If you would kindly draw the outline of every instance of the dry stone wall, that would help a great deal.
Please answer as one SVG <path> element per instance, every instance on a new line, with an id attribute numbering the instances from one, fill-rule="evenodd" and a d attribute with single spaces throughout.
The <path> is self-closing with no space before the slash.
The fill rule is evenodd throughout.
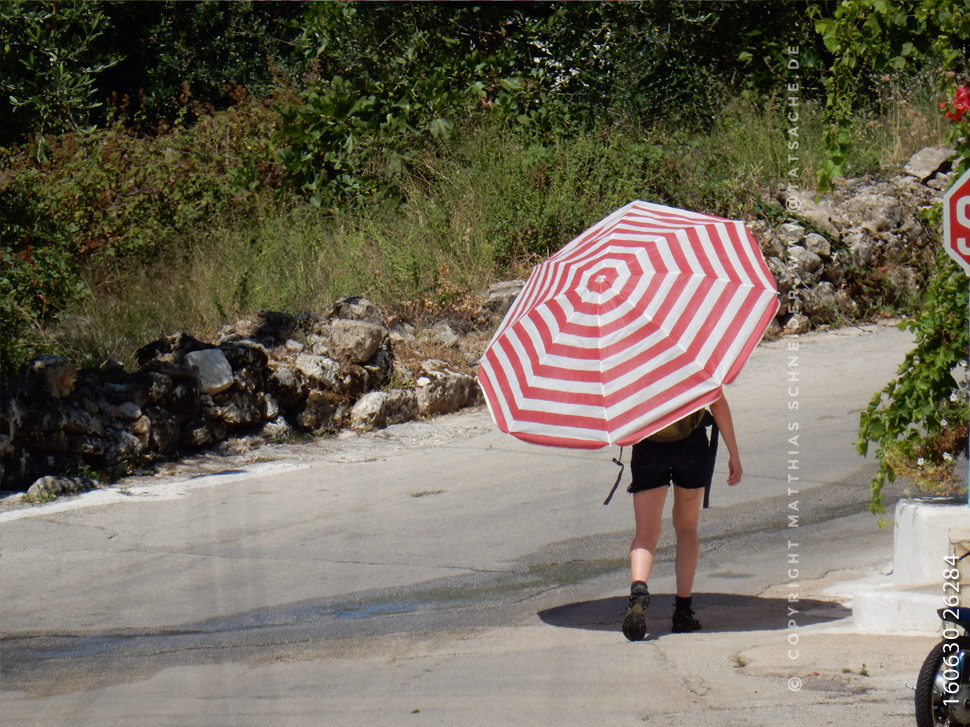
<path id="1" fill-rule="evenodd" d="M 42 499 L 93 487 L 95 480 L 77 474 L 86 470 L 130 470 L 155 460 L 211 446 L 242 434 L 267 440 L 282 439 L 300 432 L 323 434 L 345 428 L 364 430 L 415 418 L 454 411 L 479 401 L 479 390 L 470 370 L 421 356 L 413 334 L 392 332 L 381 310 L 362 297 L 340 299 L 326 317 L 265 312 L 225 328 L 215 342 L 204 342 L 182 332 L 148 343 L 136 353 L 137 369 L 131 372 L 116 364 L 78 371 L 70 361 L 56 356 L 39 357 L 23 367 L 13 389 L 4 395 L 0 423 L 0 464 L 4 490 L 29 488 L 29 495 Z"/>

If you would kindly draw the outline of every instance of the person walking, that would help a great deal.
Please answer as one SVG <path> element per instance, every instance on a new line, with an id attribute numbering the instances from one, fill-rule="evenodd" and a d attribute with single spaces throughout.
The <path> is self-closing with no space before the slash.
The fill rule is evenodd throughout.
<path id="1" fill-rule="evenodd" d="M 696 631 L 702 627 L 692 609 L 692 592 L 699 551 L 698 522 L 704 491 L 710 480 L 712 464 L 704 425 L 705 409 L 685 417 L 634 445 L 631 464 L 632 482 L 628 490 L 633 496 L 635 534 L 630 548 L 631 592 L 621 631 L 631 641 L 642 640 L 646 635 L 645 612 L 650 600 L 648 583 L 662 526 L 662 514 L 668 488 L 672 483 L 674 492 L 672 517 L 676 538 L 675 564 L 676 597 L 671 630 L 676 633 Z M 723 395 L 708 407 L 729 455 L 727 484 L 733 486 L 741 482 L 742 470 L 729 404 Z"/>

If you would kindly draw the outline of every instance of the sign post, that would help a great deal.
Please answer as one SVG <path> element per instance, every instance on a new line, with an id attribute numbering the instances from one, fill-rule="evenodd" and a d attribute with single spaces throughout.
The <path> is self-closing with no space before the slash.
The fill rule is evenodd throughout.
<path id="1" fill-rule="evenodd" d="M 950 257 L 960 265 L 966 274 L 970 275 L 970 170 L 968 168 L 946 192 L 943 199 L 943 225 L 944 229 L 943 242 L 946 250 Z M 968 472 L 968 505 L 970 505 L 970 472 Z M 970 364 L 970 355 L 968 355 L 968 364 Z"/>

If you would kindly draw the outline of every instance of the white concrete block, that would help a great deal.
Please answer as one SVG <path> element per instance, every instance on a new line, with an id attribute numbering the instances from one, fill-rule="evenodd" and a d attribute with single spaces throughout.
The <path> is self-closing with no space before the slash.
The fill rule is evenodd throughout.
<path id="1" fill-rule="evenodd" d="M 936 634 L 940 633 L 941 623 L 936 610 L 943 607 L 943 597 L 941 587 L 933 583 L 925 586 L 902 590 L 889 586 L 875 588 L 855 593 L 853 597 L 852 612 L 854 626 L 861 631 L 876 633 L 909 633 Z"/>
<path id="2" fill-rule="evenodd" d="M 951 554 L 950 529 L 970 528 L 970 508 L 966 504 L 948 505 L 913 500 L 897 502 L 895 514 L 894 555 L 893 582 L 899 584 L 942 583 L 942 574 L 946 564 L 943 558 Z"/>

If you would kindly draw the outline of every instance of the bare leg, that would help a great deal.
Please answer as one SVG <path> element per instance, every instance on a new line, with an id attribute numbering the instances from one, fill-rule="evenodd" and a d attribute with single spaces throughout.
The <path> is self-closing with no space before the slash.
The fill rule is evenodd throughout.
<path id="1" fill-rule="evenodd" d="M 635 493 L 633 497 L 635 521 L 635 535 L 631 544 L 630 554 L 631 570 L 631 582 L 640 581 L 647 582 L 651 573 L 655 552 L 661 531 L 662 513 L 668 487 L 661 487 Z"/>
<path id="2" fill-rule="evenodd" d="M 674 485 L 674 502 L 672 512 L 673 523 L 676 535 L 676 544 L 675 567 L 677 595 L 683 597 L 691 596 L 698 560 L 699 548 L 698 525 L 703 489 L 686 489 Z"/>

